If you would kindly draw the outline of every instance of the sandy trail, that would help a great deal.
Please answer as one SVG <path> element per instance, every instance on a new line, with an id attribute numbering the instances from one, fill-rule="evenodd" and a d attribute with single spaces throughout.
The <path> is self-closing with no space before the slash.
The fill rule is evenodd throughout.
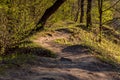
<path id="1" fill-rule="evenodd" d="M 114 71 L 112 66 L 108 64 L 104 63 L 97 59 L 96 59 L 94 55 L 90 54 L 90 52 L 88 48 L 81 45 L 72 45 L 74 46 L 61 45 L 54 42 L 55 39 L 66 38 L 70 37 L 69 36 L 69 33 L 61 32 L 57 32 L 51 36 L 41 37 L 40 37 L 33 41 L 36 42 L 38 44 L 42 45 L 42 46 L 47 48 L 50 49 L 58 54 L 58 57 L 56 58 L 50 58 L 42 57 L 38 57 L 37 61 L 33 63 L 29 63 L 32 65 L 29 65 L 21 69 L 12 70 L 12 69 L 8 71 L 8 75 L 9 74 L 6 78 L 6 79 L 1 77 L 0 80 L 120 80 L 119 75 L 118 77 L 117 72 Z"/>
<path id="2" fill-rule="evenodd" d="M 60 77 L 57 79 L 55 78 L 50 80 L 120 80 L 116 74 L 117 74 L 113 69 L 113 67 L 111 65 L 104 63 L 97 59 L 96 59 L 94 55 L 90 54 L 90 52 L 88 48 L 84 46 L 80 45 L 67 46 L 65 45 L 60 45 L 54 42 L 55 38 L 56 39 L 66 38 L 65 39 L 69 38 L 70 34 L 65 32 L 57 32 L 52 36 L 42 37 L 35 40 L 35 42 L 41 44 L 49 49 L 50 49 L 55 52 L 59 55 L 57 59 L 53 60 L 46 60 L 48 61 L 43 60 L 43 62 L 46 64 L 43 64 L 43 73 L 45 69 L 46 72 L 49 68 L 48 73 L 50 69 L 50 72 L 57 73 L 57 74 L 53 76 L 55 76 Z M 64 74 L 66 74 L 66 78 L 60 78 L 61 76 L 59 75 Z M 38 66 L 39 67 L 35 68 L 37 67 L 33 68 L 38 70 L 42 68 Z M 74 76 L 74 78 L 70 77 L 73 76 Z M 68 74 L 70 75 L 72 76 L 68 76 Z M 50 79 L 45 79 L 48 80 Z M 40 71 L 42 71 L 41 69 Z"/>

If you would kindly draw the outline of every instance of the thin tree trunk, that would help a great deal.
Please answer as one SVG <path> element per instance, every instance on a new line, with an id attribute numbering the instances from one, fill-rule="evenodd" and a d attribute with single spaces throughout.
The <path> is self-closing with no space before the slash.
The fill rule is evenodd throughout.
<path id="1" fill-rule="evenodd" d="M 44 14 L 38 22 L 36 26 L 36 28 L 37 26 L 36 31 L 38 31 L 44 28 L 44 26 L 48 18 L 54 13 L 55 13 L 55 11 L 67 0 L 57 0 L 51 7 L 46 10 Z"/>
<path id="2" fill-rule="evenodd" d="M 75 16 L 74 21 L 77 22 L 79 14 L 80 8 L 80 0 L 78 0 L 78 8 Z"/>
<path id="3" fill-rule="evenodd" d="M 57 0 L 53 5 L 46 10 L 42 17 L 41 17 L 36 25 L 36 28 L 32 29 L 29 33 L 30 34 L 25 36 L 21 39 L 23 40 L 26 39 L 26 38 L 31 36 L 37 32 L 44 29 L 44 26 L 48 18 L 54 13 L 56 13 L 54 12 L 58 10 L 57 9 L 67 0 Z M 24 32 L 27 33 L 28 33 L 28 31 Z"/>
<path id="4" fill-rule="evenodd" d="M 102 8 L 103 4 L 103 0 L 98 0 L 98 4 L 99 16 L 99 27 L 100 33 L 99 42 L 101 42 L 102 38 L 102 12 L 103 14 Z"/>
<path id="5" fill-rule="evenodd" d="M 80 19 L 80 23 L 83 23 L 84 19 L 84 0 L 81 0 L 81 12 Z"/>
<path id="6" fill-rule="evenodd" d="M 87 2 L 87 6 L 86 19 L 86 24 L 87 28 L 91 27 L 92 25 L 91 14 L 92 4 L 92 0 L 87 0 L 88 4 Z"/>

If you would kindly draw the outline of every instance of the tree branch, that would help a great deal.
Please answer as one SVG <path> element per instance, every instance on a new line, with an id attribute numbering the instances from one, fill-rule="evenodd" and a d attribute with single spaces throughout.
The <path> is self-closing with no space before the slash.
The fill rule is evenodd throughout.
<path id="1" fill-rule="evenodd" d="M 116 5 L 120 2 L 120 0 L 117 1 L 117 2 L 108 8 L 103 11 L 104 12 L 110 9 Z"/>
<path id="2" fill-rule="evenodd" d="M 46 10 L 42 17 L 41 17 L 36 25 L 36 27 L 30 31 L 28 35 L 25 36 L 21 39 L 23 40 L 31 36 L 39 31 L 40 31 L 44 29 L 44 26 L 48 18 L 54 13 L 56 13 L 54 12 L 58 10 L 57 9 L 67 0 L 56 0 L 56 1 L 52 6 L 47 9 Z M 28 33 L 28 31 L 24 32 L 27 33 Z"/>
<path id="3" fill-rule="evenodd" d="M 43 28 L 43 27 L 45 24 L 48 18 L 54 13 L 55 13 L 55 11 L 67 0 L 57 0 L 51 7 L 47 9 L 42 17 L 38 22 L 36 26 L 37 27 L 37 31 L 38 30 L 42 28 Z"/>

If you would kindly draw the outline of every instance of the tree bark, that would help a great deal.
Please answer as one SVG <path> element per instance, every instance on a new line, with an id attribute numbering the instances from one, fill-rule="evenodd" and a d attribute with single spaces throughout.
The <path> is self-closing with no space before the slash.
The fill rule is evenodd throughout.
<path id="1" fill-rule="evenodd" d="M 44 29 L 44 26 L 48 18 L 54 13 L 55 13 L 55 11 L 67 0 L 57 0 L 51 7 L 46 10 L 44 14 L 38 22 L 36 26 L 36 28 L 37 26 L 36 31 L 42 30 L 40 29 Z"/>
<path id="2" fill-rule="evenodd" d="M 91 27 L 92 25 L 91 14 L 92 4 L 92 0 L 87 0 L 88 4 L 87 2 L 87 9 L 86 16 L 87 16 L 86 20 L 86 24 L 87 28 Z"/>
<path id="3" fill-rule="evenodd" d="M 80 0 L 78 0 L 78 8 L 75 16 L 74 21 L 77 22 L 79 14 L 80 8 Z"/>
<path id="4" fill-rule="evenodd" d="M 42 17 L 41 17 L 36 25 L 36 28 L 32 29 L 29 33 L 29 34 L 23 37 L 22 40 L 26 39 L 26 38 L 31 36 L 37 32 L 43 30 L 44 28 L 44 26 L 49 17 L 54 13 L 56 13 L 54 12 L 58 10 L 57 9 L 67 0 L 56 0 L 56 1 L 52 6 L 47 9 L 46 10 Z M 28 31 L 24 32 L 27 33 L 28 33 Z"/>
<path id="5" fill-rule="evenodd" d="M 103 0 L 98 0 L 98 4 L 99 16 L 99 27 L 100 33 L 99 42 L 101 42 L 102 38 L 102 19 L 103 9 L 102 11 L 103 4 Z"/>
<path id="6" fill-rule="evenodd" d="M 84 0 L 81 0 L 81 12 L 80 19 L 80 23 L 83 23 L 84 19 Z"/>

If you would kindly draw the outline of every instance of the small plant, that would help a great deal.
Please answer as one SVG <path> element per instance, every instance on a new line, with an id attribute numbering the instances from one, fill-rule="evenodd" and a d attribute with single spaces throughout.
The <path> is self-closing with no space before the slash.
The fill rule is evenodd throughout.
<path id="1" fill-rule="evenodd" d="M 73 44 L 69 41 L 63 38 L 54 40 L 56 43 L 68 45 L 72 45 Z"/>

